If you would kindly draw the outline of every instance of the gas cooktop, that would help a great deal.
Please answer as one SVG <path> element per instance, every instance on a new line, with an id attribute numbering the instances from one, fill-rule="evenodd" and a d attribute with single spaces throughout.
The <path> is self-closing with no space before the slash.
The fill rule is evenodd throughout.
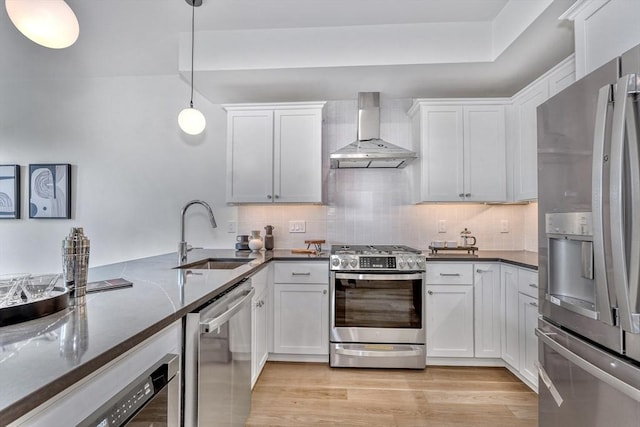
<path id="1" fill-rule="evenodd" d="M 385 271 L 389 272 L 402 271 L 425 271 L 426 257 L 422 255 L 421 251 L 404 245 L 333 245 L 331 249 L 330 270 L 369 271 Z"/>

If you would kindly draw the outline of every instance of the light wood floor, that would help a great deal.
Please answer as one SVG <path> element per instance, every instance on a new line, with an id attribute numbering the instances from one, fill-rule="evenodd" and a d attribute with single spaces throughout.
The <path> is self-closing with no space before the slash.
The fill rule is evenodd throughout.
<path id="1" fill-rule="evenodd" d="M 423 371 L 331 368 L 324 364 L 268 362 L 254 388 L 252 399 L 252 410 L 246 426 L 306 426 L 329 425 L 352 426 L 509 426 L 537 426 L 537 395 L 504 368 L 428 367 Z"/>

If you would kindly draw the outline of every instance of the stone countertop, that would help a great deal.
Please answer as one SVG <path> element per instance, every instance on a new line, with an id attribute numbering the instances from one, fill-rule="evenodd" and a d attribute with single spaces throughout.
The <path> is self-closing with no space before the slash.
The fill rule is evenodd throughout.
<path id="1" fill-rule="evenodd" d="M 476 254 L 468 254 L 463 251 L 441 251 L 437 254 L 433 254 L 429 251 L 424 251 L 428 261 L 469 261 L 492 262 L 502 262 L 526 268 L 538 270 L 538 253 L 527 251 L 513 251 L 481 250 L 474 253 Z"/>
<path id="2" fill-rule="evenodd" d="M 326 261 L 329 255 L 292 254 L 290 250 L 261 251 L 257 253 L 229 250 L 204 249 L 189 251 L 188 262 L 209 258 L 251 258 L 247 264 L 232 270 L 198 270 L 198 274 L 185 274 L 185 270 L 173 269 L 177 264 L 177 254 L 173 253 L 91 268 L 89 272 L 89 282 L 123 277 L 132 282 L 132 287 L 87 294 L 86 305 L 79 307 L 72 307 L 42 318 L 0 328 L 0 419 L 3 425 L 23 415 L 190 312 L 194 311 L 217 295 L 258 270 L 269 260 L 296 261 L 305 260 Z"/>

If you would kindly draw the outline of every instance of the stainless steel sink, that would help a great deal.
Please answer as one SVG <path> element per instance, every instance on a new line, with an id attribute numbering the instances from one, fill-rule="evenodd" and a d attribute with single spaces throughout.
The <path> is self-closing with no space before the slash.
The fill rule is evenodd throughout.
<path id="1" fill-rule="evenodd" d="M 253 260 L 251 259 L 223 258 L 209 258 L 182 265 L 175 268 L 184 269 L 234 269 L 243 265 Z"/>

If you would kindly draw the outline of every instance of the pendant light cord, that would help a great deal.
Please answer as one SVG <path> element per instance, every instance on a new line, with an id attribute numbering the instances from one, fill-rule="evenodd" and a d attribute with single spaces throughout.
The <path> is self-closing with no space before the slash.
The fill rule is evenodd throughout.
<path id="1" fill-rule="evenodd" d="M 191 88 L 190 107 L 193 108 L 193 96 L 194 88 L 193 90 L 194 84 L 193 85 L 194 77 L 194 27 L 195 5 L 195 0 L 193 0 L 192 5 L 192 15 L 191 44 Z"/>

